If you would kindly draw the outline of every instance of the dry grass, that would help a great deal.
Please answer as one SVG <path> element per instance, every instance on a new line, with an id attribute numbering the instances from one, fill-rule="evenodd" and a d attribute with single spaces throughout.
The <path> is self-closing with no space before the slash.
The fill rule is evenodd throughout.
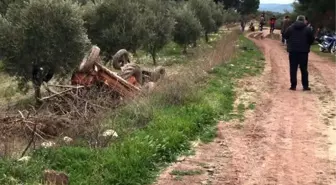
<path id="1" fill-rule="evenodd" d="M 106 129 L 111 127 L 126 135 L 137 129 L 145 127 L 152 119 L 154 110 L 158 106 L 170 106 L 183 105 L 194 100 L 197 96 L 197 89 L 206 82 L 208 74 L 214 66 L 218 65 L 226 61 L 233 53 L 235 49 L 235 42 L 238 36 L 237 31 L 223 36 L 216 44 L 213 49 L 210 47 L 206 49 L 203 47 L 195 48 L 194 60 L 190 62 L 171 69 L 178 72 L 170 75 L 158 84 L 156 88 L 152 93 L 127 102 L 127 105 L 114 109 L 119 103 L 117 96 L 110 96 L 110 93 L 103 89 L 91 89 L 85 97 L 79 95 L 78 92 L 73 93 L 69 93 L 64 96 L 58 96 L 47 101 L 39 108 L 25 105 L 21 107 L 24 117 L 20 115 L 17 109 L 13 109 L 0 116 L 3 123 L 0 127 L 1 134 L 7 137 L 7 139 L 17 138 L 21 138 L 25 141 L 30 139 L 32 135 L 32 128 L 37 124 L 37 131 L 41 137 L 37 139 L 37 143 L 42 139 L 55 139 L 59 136 L 65 135 L 76 138 L 80 137 L 85 139 L 94 141 L 98 140 L 98 135 Z"/>

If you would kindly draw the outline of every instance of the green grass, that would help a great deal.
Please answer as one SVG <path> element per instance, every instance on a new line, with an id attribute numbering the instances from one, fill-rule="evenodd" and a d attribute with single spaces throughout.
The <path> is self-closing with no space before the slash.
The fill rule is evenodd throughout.
<path id="1" fill-rule="evenodd" d="M 231 119 L 235 97 L 234 87 L 237 78 L 258 74 L 262 71 L 264 62 L 260 60 L 261 53 L 249 39 L 239 36 L 239 44 L 254 49 L 247 51 L 239 50 L 233 58 L 223 65 L 216 67 L 210 75 L 207 84 L 201 87 L 196 86 L 188 91 L 182 91 L 182 93 L 198 92 L 193 94 L 194 98 L 183 96 L 180 104 L 172 103 L 163 104 L 159 96 L 125 108 L 114 114 L 116 116 L 107 117 L 103 124 L 116 130 L 120 136 L 116 141 L 106 148 L 93 149 L 85 146 L 64 146 L 54 149 L 41 149 L 34 152 L 30 161 L 26 163 L 19 162 L 7 159 L 0 161 L 0 184 L 16 184 L 20 182 L 27 184 L 35 184 L 40 181 L 43 169 L 51 169 L 64 171 L 70 175 L 70 184 L 82 185 L 101 184 L 127 185 L 148 184 L 152 182 L 161 168 L 173 161 L 180 155 L 190 150 L 190 142 L 199 138 L 208 143 L 215 137 L 217 119 Z"/>
<path id="2" fill-rule="evenodd" d="M 311 51 L 312 51 L 319 55 L 323 57 L 325 57 L 329 59 L 334 62 L 336 62 L 336 60 L 335 55 L 334 55 L 329 52 L 322 52 L 319 50 L 319 46 L 316 44 L 315 44 L 311 46 Z"/>
<path id="3" fill-rule="evenodd" d="M 216 33 L 209 34 L 209 41 L 207 44 L 202 36 L 197 42 L 197 46 L 199 46 L 195 48 L 190 45 L 188 46 L 187 50 L 187 54 L 183 54 L 183 48 L 179 45 L 172 41 L 165 45 L 162 49 L 162 50 L 157 53 L 157 61 L 158 65 L 169 66 L 171 66 L 177 64 L 184 64 L 191 59 L 197 51 L 198 48 L 212 48 L 222 36 L 224 34 L 226 34 L 221 30 L 218 31 L 220 32 Z M 146 52 L 142 50 L 138 50 L 140 51 L 137 51 L 137 55 L 134 59 L 140 64 L 147 65 L 151 65 L 153 61 L 152 60 L 151 56 L 146 53 Z"/>

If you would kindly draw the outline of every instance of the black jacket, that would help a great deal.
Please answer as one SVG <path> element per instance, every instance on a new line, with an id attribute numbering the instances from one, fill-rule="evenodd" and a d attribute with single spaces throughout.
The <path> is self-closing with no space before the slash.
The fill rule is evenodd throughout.
<path id="1" fill-rule="evenodd" d="M 287 51 L 290 52 L 302 52 L 302 53 L 306 52 L 310 52 L 310 46 L 313 44 L 314 40 L 314 36 L 312 31 L 305 23 L 300 21 L 295 21 L 285 32 L 284 37 L 287 41 Z"/>

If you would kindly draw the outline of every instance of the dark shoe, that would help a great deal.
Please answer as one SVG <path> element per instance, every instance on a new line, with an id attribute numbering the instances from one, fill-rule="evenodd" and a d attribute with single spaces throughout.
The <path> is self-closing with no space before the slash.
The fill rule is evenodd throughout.
<path id="1" fill-rule="evenodd" d="M 289 90 L 295 91 L 296 89 L 296 87 L 290 87 Z"/>
<path id="2" fill-rule="evenodd" d="M 311 91 L 311 88 L 307 87 L 302 89 L 304 90 L 302 91 Z"/>

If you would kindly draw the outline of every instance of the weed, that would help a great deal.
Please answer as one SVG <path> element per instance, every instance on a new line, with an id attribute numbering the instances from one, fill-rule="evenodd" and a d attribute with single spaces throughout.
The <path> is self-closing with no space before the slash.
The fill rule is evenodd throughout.
<path id="1" fill-rule="evenodd" d="M 248 109 L 253 110 L 256 108 L 256 104 L 257 103 L 253 102 L 249 104 Z"/>
<path id="2" fill-rule="evenodd" d="M 199 175 L 203 173 L 203 171 L 201 170 L 172 170 L 174 171 L 170 172 L 170 175 L 181 176 L 188 176 Z"/>
<path id="3" fill-rule="evenodd" d="M 233 126 L 233 127 L 237 129 L 241 129 L 245 127 L 244 126 L 242 123 L 238 123 Z"/>
<path id="4" fill-rule="evenodd" d="M 205 143 L 209 143 L 209 142 L 213 141 L 213 140 L 216 136 L 216 131 L 217 131 L 216 127 L 211 126 L 207 126 L 209 127 L 204 128 L 204 130 L 200 137 L 201 141 Z"/>
<path id="5" fill-rule="evenodd" d="M 181 156 L 190 156 L 195 155 L 195 150 L 193 149 L 188 149 L 190 150 L 186 150 L 181 153 Z"/>

